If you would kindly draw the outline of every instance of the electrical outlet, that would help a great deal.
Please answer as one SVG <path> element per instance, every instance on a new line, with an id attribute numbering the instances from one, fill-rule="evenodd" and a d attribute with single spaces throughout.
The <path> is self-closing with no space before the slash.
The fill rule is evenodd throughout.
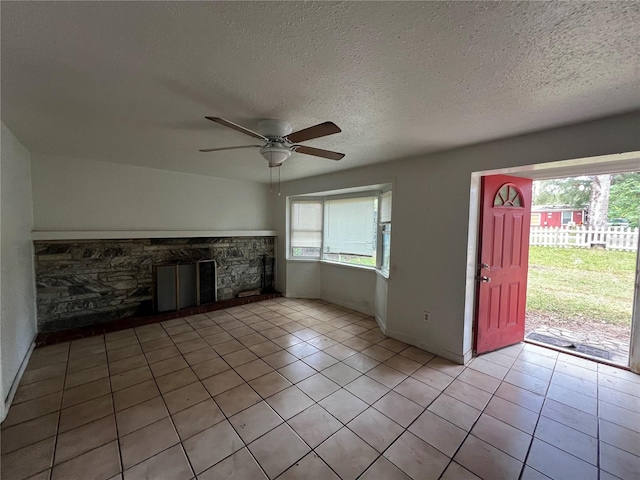
<path id="1" fill-rule="evenodd" d="M 423 314 L 423 321 L 425 324 L 429 324 L 430 322 L 430 314 L 428 311 L 424 311 Z"/>

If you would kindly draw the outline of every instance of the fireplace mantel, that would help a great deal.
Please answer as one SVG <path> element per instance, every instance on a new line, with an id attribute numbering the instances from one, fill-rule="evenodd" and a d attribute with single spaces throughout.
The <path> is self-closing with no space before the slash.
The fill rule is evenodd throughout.
<path id="1" fill-rule="evenodd" d="M 112 230 L 100 231 L 94 230 L 72 231 L 42 231 L 36 230 L 32 232 L 32 240 L 36 241 L 45 240 L 97 240 L 130 239 L 155 238 L 185 238 L 208 237 L 277 237 L 277 231 L 273 230 L 248 230 L 226 231 L 196 230 Z"/>

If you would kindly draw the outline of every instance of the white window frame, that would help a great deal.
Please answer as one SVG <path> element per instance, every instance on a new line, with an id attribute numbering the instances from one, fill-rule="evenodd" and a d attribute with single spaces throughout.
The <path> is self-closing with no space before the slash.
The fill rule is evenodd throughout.
<path id="1" fill-rule="evenodd" d="M 292 220 L 290 220 L 287 234 L 289 242 L 288 249 L 288 260 L 293 261 L 314 261 L 356 268 L 371 270 L 375 270 L 388 279 L 390 269 L 382 267 L 382 257 L 383 253 L 382 246 L 382 233 L 383 225 L 387 224 L 391 225 L 391 220 L 383 222 L 381 220 L 381 199 L 383 194 L 387 192 L 393 192 L 392 186 L 381 190 L 371 190 L 354 193 L 340 194 L 320 196 L 297 196 L 289 198 L 289 218 L 293 219 L 293 207 L 296 202 L 318 202 L 322 203 L 322 223 L 320 249 L 320 257 L 300 256 L 294 256 L 291 242 L 292 234 Z M 350 263 L 333 261 L 324 258 L 325 228 L 325 201 L 358 198 L 366 198 L 369 197 L 376 197 L 378 204 L 376 222 L 376 266 L 359 265 Z"/>
<path id="2" fill-rule="evenodd" d="M 573 222 L 573 211 L 569 211 L 563 210 L 565 211 L 561 211 L 561 224 L 562 226 L 569 225 Z M 565 213 L 569 213 L 569 219 L 566 223 L 565 220 Z"/>

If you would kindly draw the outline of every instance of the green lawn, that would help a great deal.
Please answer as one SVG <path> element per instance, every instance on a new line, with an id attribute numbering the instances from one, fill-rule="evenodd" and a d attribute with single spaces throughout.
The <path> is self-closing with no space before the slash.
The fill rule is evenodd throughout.
<path id="1" fill-rule="evenodd" d="M 527 298 L 527 310 L 569 319 L 581 319 L 621 325 L 630 324 L 632 315 L 633 291 L 636 257 L 636 252 L 610 251 L 595 249 L 559 248 L 532 246 L 530 250 Z"/>

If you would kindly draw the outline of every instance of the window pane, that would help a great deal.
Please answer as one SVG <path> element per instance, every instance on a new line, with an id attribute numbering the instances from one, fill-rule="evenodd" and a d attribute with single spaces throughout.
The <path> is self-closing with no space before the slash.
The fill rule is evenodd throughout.
<path id="1" fill-rule="evenodd" d="M 365 256 L 374 259 L 373 264 L 375 266 L 377 197 L 366 197 L 336 200 L 329 200 L 325 202 L 324 258 L 332 260 L 337 256 L 338 261 L 346 261 L 350 263 L 360 263 L 360 261 L 350 262 L 348 256 Z"/>
<path id="2" fill-rule="evenodd" d="M 390 262 L 390 250 L 391 228 L 391 224 L 387 223 L 382 225 L 382 258 L 381 269 L 388 274 Z"/>
<path id="3" fill-rule="evenodd" d="M 291 216 L 291 234 L 290 238 L 291 246 L 291 255 L 295 257 L 319 257 L 322 238 L 322 202 L 299 202 L 297 201 L 292 203 Z"/>
<path id="4" fill-rule="evenodd" d="M 386 222 L 391 222 L 392 206 L 392 191 L 388 191 L 381 194 L 380 217 L 380 223 Z"/>

